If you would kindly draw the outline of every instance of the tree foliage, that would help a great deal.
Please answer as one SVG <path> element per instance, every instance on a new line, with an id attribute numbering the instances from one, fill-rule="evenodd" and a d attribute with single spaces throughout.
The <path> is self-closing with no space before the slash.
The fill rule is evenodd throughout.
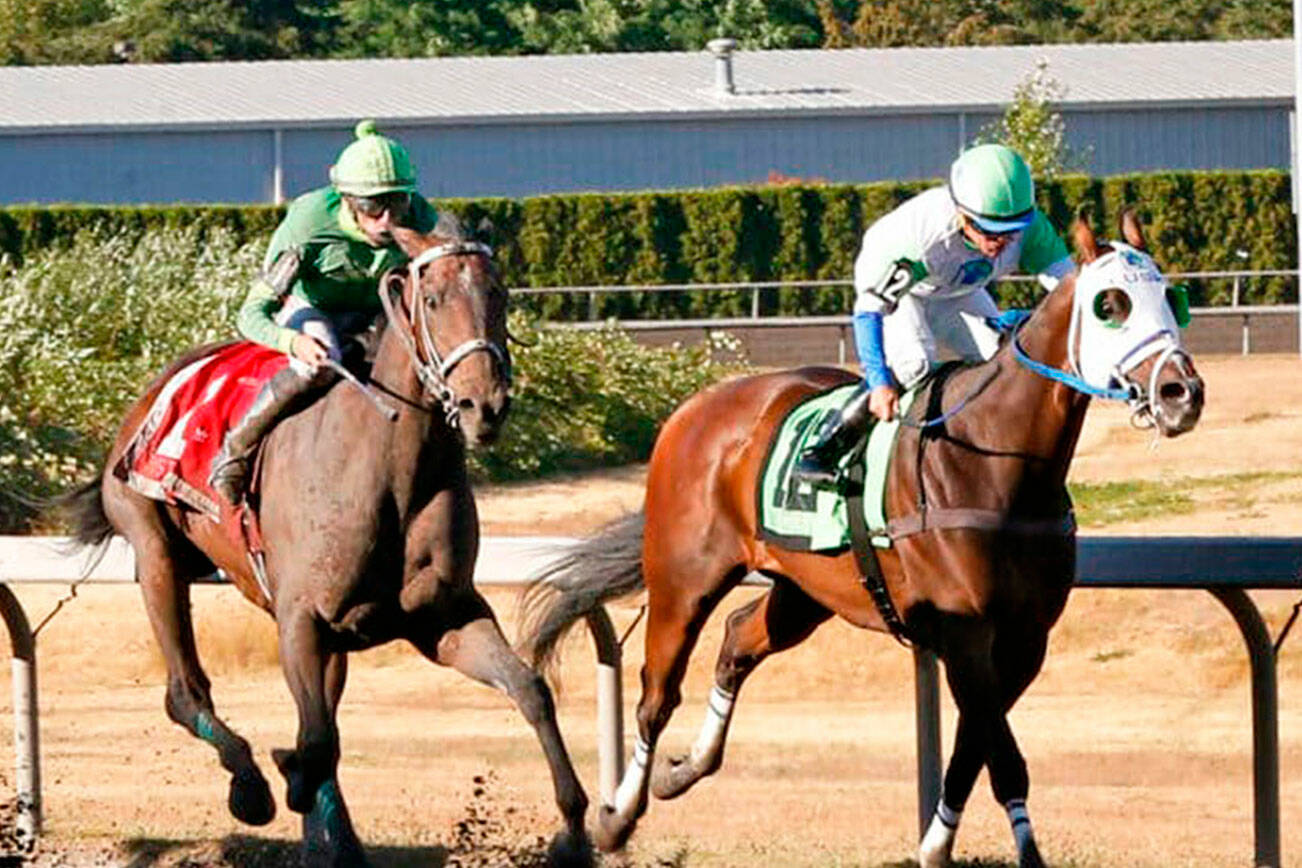
<path id="1" fill-rule="evenodd" d="M 323 0 L 250 0 L 0 0 L 0 62 L 7 65 L 303 58 L 333 58 L 698 50 L 711 38 L 727 35 L 749 49 L 866 47 L 1117 41 L 1203 40 L 1285 37 L 1291 34 L 1291 4 L 1286 0 L 799 0 Z"/>
<path id="2" fill-rule="evenodd" d="M 998 142 L 1013 148 L 1025 158 L 1034 177 L 1050 182 L 1067 171 L 1084 171 L 1087 154 L 1075 151 L 1066 143 L 1065 120 L 1053 106 L 1065 96 L 1066 88 L 1049 72 L 1047 60 L 1040 60 L 1033 71 L 1016 86 L 1010 103 L 1001 119 L 983 129 L 976 138 L 976 142 Z"/>

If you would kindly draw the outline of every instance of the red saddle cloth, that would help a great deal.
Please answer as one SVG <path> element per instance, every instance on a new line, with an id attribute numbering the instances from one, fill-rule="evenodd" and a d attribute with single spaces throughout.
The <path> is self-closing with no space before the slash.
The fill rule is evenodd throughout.
<path id="1" fill-rule="evenodd" d="M 289 364 L 288 355 L 246 340 L 220 346 L 177 371 L 161 389 L 142 425 L 126 449 L 118 469 L 131 488 L 147 496 L 171 503 L 181 502 L 216 517 L 233 510 L 208 485 L 209 468 L 228 430 L 241 418 L 262 387 L 273 376 Z"/>

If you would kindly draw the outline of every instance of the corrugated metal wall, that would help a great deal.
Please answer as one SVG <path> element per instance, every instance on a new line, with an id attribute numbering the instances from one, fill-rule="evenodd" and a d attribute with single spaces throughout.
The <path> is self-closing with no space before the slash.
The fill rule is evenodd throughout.
<path id="1" fill-rule="evenodd" d="M 772 172 L 794 177 L 848 182 L 941 177 L 960 144 L 995 117 L 948 113 L 861 117 L 819 117 L 466 125 L 395 128 L 390 130 L 408 145 L 421 173 L 421 190 L 433 197 L 521 196 L 570 191 L 664 189 L 764 182 Z M 274 197 L 275 135 L 266 131 L 0 135 L 0 202 L 267 202 Z M 1085 169 L 1097 175 L 1171 168 L 1286 168 L 1289 163 L 1288 109 L 1263 105 L 1255 108 L 1171 108 L 1074 112 L 1065 116 L 1070 143 L 1090 150 Z M 283 191 L 288 198 L 325 183 L 327 169 L 352 133 L 344 129 L 288 129 L 282 136 Z"/>
<path id="2" fill-rule="evenodd" d="M 268 132 L 243 132 L 71 134 L 0 136 L 0 203 L 40 202 L 133 203 L 142 202 L 266 202 L 272 199 L 273 136 Z"/>

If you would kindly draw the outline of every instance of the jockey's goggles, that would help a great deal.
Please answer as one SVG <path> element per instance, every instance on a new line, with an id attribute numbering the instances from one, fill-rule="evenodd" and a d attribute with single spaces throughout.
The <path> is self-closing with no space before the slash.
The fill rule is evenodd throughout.
<path id="1" fill-rule="evenodd" d="M 1032 223 L 1033 211 L 1027 211 L 1022 214 L 1009 217 L 998 218 L 980 215 L 960 207 L 959 210 L 973 230 L 986 237 L 993 239 L 1007 237 L 1023 230 Z"/>
<path id="2" fill-rule="evenodd" d="M 348 197 L 357 212 L 369 218 L 377 218 L 387 211 L 395 219 L 399 219 L 407 214 L 411 206 L 411 194 L 406 191 L 394 191 L 371 196 L 354 196 Z"/>

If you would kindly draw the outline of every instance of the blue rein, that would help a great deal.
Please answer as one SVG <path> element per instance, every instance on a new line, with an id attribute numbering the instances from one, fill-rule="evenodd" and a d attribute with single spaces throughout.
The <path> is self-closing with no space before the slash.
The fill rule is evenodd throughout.
<path id="1" fill-rule="evenodd" d="M 1091 385 L 1078 376 L 1037 361 L 1029 357 L 1020 345 L 1019 337 L 1020 327 L 1013 332 L 1011 337 L 1012 351 L 1015 358 L 1021 364 L 1039 375 L 1063 384 L 1077 391 L 1096 397 L 1121 401 L 1129 401 L 1137 397 L 1135 387 L 1127 388 L 1102 388 Z"/>

